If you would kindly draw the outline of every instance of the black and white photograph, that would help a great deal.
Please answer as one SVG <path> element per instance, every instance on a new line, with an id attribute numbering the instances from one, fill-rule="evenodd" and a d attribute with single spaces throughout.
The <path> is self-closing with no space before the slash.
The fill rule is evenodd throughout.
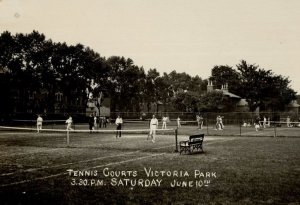
<path id="1" fill-rule="evenodd" d="M 250 205 L 263 204 L 300 205 L 300 71 L 300 0 L 292 0 L 87 0 L 0 0 L 0 203 L 4 205 L 25 204 L 88 204 L 165 205 L 203 204 Z"/>

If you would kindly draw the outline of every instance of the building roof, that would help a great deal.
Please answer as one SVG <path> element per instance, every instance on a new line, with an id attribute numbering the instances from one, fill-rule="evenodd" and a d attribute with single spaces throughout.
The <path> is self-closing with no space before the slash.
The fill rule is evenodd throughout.
<path id="1" fill-rule="evenodd" d="M 248 105 L 248 101 L 247 103 L 246 99 L 240 99 L 238 103 L 237 102 L 237 106 L 247 106 Z"/>
<path id="2" fill-rule="evenodd" d="M 229 92 L 229 91 L 222 89 L 215 89 L 216 91 L 220 91 L 224 94 L 223 95 L 227 96 L 231 98 L 236 98 L 241 99 L 241 97 Z"/>
<path id="3" fill-rule="evenodd" d="M 288 104 L 287 107 L 293 108 L 297 108 L 300 107 L 300 105 L 296 102 L 298 101 L 294 100 Z"/>

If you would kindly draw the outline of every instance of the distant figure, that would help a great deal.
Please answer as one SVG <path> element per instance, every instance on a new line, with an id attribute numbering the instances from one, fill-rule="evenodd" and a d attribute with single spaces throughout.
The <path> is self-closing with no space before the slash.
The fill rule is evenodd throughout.
<path id="1" fill-rule="evenodd" d="M 292 127 L 291 124 L 291 120 L 289 116 L 288 115 L 286 119 L 287 127 Z"/>
<path id="2" fill-rule="evenodd" d="M 119 114 L 115 122 L 117 131 L 116 134 L 116 138 L 121 137 L 121 132 L 123 121 L 121 117 L 120 116 Z"/>
<path id="3" fill-rule="evenodd" d="M 94 130 L 96 130 L 98 126 L 97 127 L 98 123 L 98 119 L 96 115 L 94 117 Z"/>
<path id="4" fill-rule="evenodd" d="M 203 121 L 204 119 L 202 115 L 196 115 L 196 122 L 197 120 L 198 129 L 202 129 L 203 125 Z"/>
<path id="5" fill-rule="evenodd" d="M 105 128 L 107 127 L 107 120 L 105 116 L 103 116 L 102 119 L 102 127 Z"/>
<path id="6" fill-rule="evenodd" d="M 91 134 L 93 129 L 94 123 L 94 118 L 92 114 L 90 114 L 89 119 L 88 123 L 89 121 L 89 128 Z"/>
<path id="7" fill-rule="evenodd" d="M 266 128 L 267 124 L 267 119 L 264 115 L 263 120 L 263 128 Z"/>
<path id="8" fill-rule="evenodd" d="M 260 128 L 260 125 L 257 123 L 255 123 L 255 130 L 258 132 Z"/>
<path id="9" fill-rule="evenodd" d="M 216 129 L 214 130 L 223 130 L 224 124 L 223 126 L 222 117 L 220 116 L 221 115 L 217 116 L 216 121 Z"/>
<path id="10" fill-rule="evenodd" d="M 261 120 L 260 116 L 257 116 L 257 120 L 256 123 L 258 123 L 260 127 L 262 127 Z"/>
<path id="11" fill-rule="evenodd" d="M 156 117 L 154 116 L 156 115 L 153 115 L 151 120 L 150 123 L 150 131 L 149 136 L 151 136 L 153 144 L 155 142 L 156 134 L 156 130 L 158 126 L 158 121 Z"/>
<path id="12" fill-rule="evenodd" d="M 143 112 L 141 117 L 143 121 L 146 119 L 146 113 Z"/>
<path id="13" fill-rule="evenodd" d="M 243 121 L 242 125 L 243 127 L 247 127 L 247 125 L 246 121 Z"/>
<path id="14" fill-rule="evenodd" d="M 42 126 L 43 118 L 39 115 L 38 114 L 37 123 L 37 133 L 38 133 L 42 130 Z"/>
<path id="15" fill-rule="evenodd" d="M 103 124 L 102 117 L 101 116 L 97 118 L 97 122 L 100 129 L 101 128 Z"/>
<path id="16" fill-rule="evenodd" d="M 221 130 L 225 129 L 224 128 L 223 119 L 224 117 L 223 116 L 219 116 L 220 120 L 219 121 Z"/>
<path id="17" fill-rule="evenodd" d="M 200 126 L 199 129 L 202 129 L 203 127 L 203 123 L 204 119 L 202 115 L 200 115 L 199 118 L 200 122 Z"/>
<path id="18" fill-rule="evenodd" d="M 215 130 L 219 130 L 220 128 L 220 119 L 218 115 L 216 118 L 216 121 Z"/>
<path id="19" fill-rule="evenodd" d="M 65 129 L 69 130 L 73 130 L 71 126 L 72 126 L 73 121 L 71 115 L 66 121 L 65 123 L 67 124 L 67 128 Z"/>
<path id="20" fill-rule="evenodd" d="M 162 129 L 167 129 L 167 122 L 168 118 L 164 116 L 163 115 L 162 122 Z"/>
<path id="21" fill-rule="evenodd" d="M 180 120 L 181 120 L 179 116 L 178 115 L 177 122 L 177 127 L 181 127 L 181 125 Z"/>
<path id="22" fill-rule="evenodd" d="M 260 121 L 260 117 L 258 116 L 255 121 L 254 126 L 256 131 L 259 131 L 261 126 Z"/>
<path id="23" fill-rule="evenodd" d="M 270 118 L 268 116 L 267 121 L 267 126 L 270 127 Z"/>
<path id="24" fill-rule="evenodd" d="M 196 115 L 196 118 L 198 129 L 200 129 L 200 116 L 198 115 Z"/>

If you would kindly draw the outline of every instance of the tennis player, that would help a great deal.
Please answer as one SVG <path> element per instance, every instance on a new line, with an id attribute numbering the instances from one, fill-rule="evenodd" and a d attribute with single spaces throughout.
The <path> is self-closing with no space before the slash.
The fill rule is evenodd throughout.
<path id="1" fill-rule="evenodd" d="M 162 129 L 167 129 L 167 122 L 168 118 L 164 116 L 163 115 L 162 122 Z"/>
<path id="2" fill-rule="evenodd" d="M 37 133 L 41 132 L 39 131 L 42 130 L 42 126 L 43 118 L 39 115 L 38 114 L 37 123 Z"/>
<path id="3" fill-rule="evenodd" d="M 150 131 L 149 135 L 151 136 L 153 144 L 155 142 L 156 132 L 156 130 L 158 126 L 158 121 L 156 117 L 154 116 L 156 115 L 153 115 L 151 120 L 150 123 Z"/>
<path id="4" fill-rule="evenodd" d="M 201 129 L 203 128 L 203 121 L 204 119 L 202 115 L 200 115 L 198 121 L 198 128 Z"/>
<path id="5" fill-rule="evenodd" d="M 179 116 L 178 115 L 177 122 L 177 127 L 181 127 L 181 125 L 180 120 L 181 120 Z"/>
<path id="6" fill-rule="evenodd" d="M 121 117 L 120 116 L 119 114 L 115 122 L 115 123 L 117 127 L 116 126 L 116 130 L 117 128 L 116 139 L 118 136 L 121 137 L 121 132 L 123 121 Z"/>
<path id="7" fill-rule="evenodd" d="M 65 123 L 67 124 L 67 128 L 65 129 L 70 130 L 74 130 L 71 128 L 73 121 L 71 115 L 66 121 Z"/>
<path id="8" fill-rule="evenodd" d="M 94 118 L 92 114 L 90 114 L 89 119 L 89 128 L 91 134 L 93 129 L 94 123 Z"/>

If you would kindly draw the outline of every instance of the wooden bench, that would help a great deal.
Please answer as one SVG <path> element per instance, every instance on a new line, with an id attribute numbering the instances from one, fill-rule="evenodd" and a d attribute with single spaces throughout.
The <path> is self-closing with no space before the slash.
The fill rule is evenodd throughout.
<path id="1" fill-rule="evenodd" d="M 180 154 L 184 151 L 185 153 L 188 152 L 191 154 L 191 151 L 192 153 L 194 149 L 198 150 L 202 150 L 200 151 L 203 152 L 203 146 L 202 148 L 204 138 L 204 134 L 199 134 L 195 135 L 191 135 L 189 136 L 189 140 L 185 141 L 181 141 L 179 142 L 180 148 Z"/>

